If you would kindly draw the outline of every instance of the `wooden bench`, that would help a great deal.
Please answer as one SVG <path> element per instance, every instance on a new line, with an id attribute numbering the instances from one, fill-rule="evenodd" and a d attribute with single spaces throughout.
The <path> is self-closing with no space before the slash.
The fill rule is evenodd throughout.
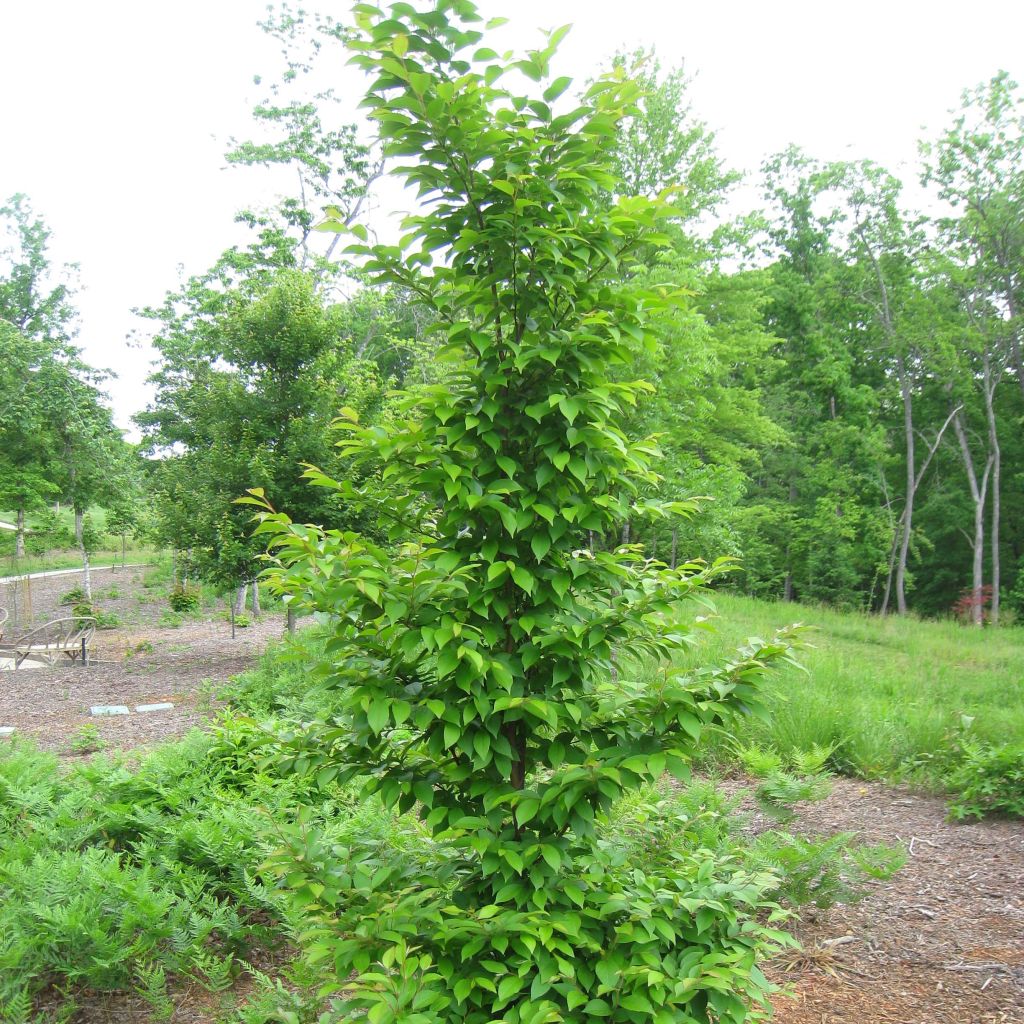
<path id="1" fill-rule="evenodd" d="M 88 651 L 96 629 L 96 619 L 89 617 L 75 617 L 54 620 L 27 633 L 14 642 L 2 646 L 13 658 L 15 670 L 27 659 L 53 665 L 65 656 L 73 663 L 81 659 L 83 664 L 88 664 Z"/>

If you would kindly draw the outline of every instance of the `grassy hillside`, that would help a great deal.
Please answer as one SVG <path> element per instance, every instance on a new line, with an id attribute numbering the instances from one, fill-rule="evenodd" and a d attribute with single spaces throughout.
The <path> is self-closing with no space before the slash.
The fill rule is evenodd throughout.
<path id="1" fill-rule="evenodd" d="M 720 658 L 749 636 L 770 634 L 776 627 L 798 621 L 813 627 L 806 636 L 813 647 L 801 655 L 808 674 L 791 670 L 769 684 L 773 719 L 770 725 L 751 720 L 744 726 L 739 741 L 774 746 L 782 753 L 808 749 L 814 744 L 835 745 L 834 767 L 864 777 L 910 777 L 925 781 L 937 777 L 931 766 L 946 757 L 964 737 L 995 745 L 1024 744 L 1024 628 L 979 629 L 952 622 L 932 622 L 837 612 L 815 607 L 759 601 L 725 594 L 716 596 L 715 630 L 707 634 L 687 660 L 696 665 Z"/>
<path id="2" fill-rule="evenodd" d="M 29 513 L 26 517 L 28 554 L 22 558 L 14 557 L 15 537 L 14 531 L 0 530 L 0 576 L 76 567 L 81 564 L 81 556 L 74 542 L 74 511 L 64 506 L 55 517 L 50 511 L 43 514 Z M 120 539 L 107 533 L 107 512 L 99 507 L 93 507 L 88 513 L 94 527 L 103 537 L 103 542 L 91 557 L 94 565 L 112 564 L 120 561 L 122 552 Z M 127 544 L 128 561 L 146 561 L 153 557 L 154 549 L 130 538 Z M 0 522 L 15 523 L 16 513 L 0 511 Z M 32 531 L 43 530 L 43 533 L 34 537 Z"/>

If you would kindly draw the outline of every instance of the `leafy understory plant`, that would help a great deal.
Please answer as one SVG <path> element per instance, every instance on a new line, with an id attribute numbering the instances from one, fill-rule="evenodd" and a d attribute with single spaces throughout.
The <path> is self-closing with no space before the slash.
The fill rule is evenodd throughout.
<path id="1" fill-rule="evenodd" d="M 274 559 L 273 585 L 332 623 L 323 670 L 339 691 L 340 710 L 281 739 L 280 765 L 315 773 L 322 784 L 355 781 L 390 808 L 418 812 L 435 839 L 427 857 L 369 857 L 356 840 L 341 847 L 300 823 L 278 863 L 302 915 L 310 958 L 333 965 L 338 1013 L 409 1024 L 572 1021 L 735 1022 L 759 1019 L 770 988 L 757 962 L 786 937 L 773 929 L 772 875 L 698 849 L 650 871 L 602 841 L 597 821 L 623 796 L 670 772 L 682 778 L 702 733 L 760 708 L 759 680 L 771 665 L 791 660 L 792 634 L 751 642 L 728 663 L 694 672 L 671 669 L 671 655 L 688 644 L 693 599 L 726 567 L 691 561 L 671 570 L 631 545 L 596 551 L 589 539 L 618 537 L 627 517 L 689 515 L 693 502 L 660 506 L 638 497 L 654 481 L 655 442 L 626 438 L 619 420 L 650 386 L 614 380 L 637 346 L 650 344 L 649 320 L 684 297 L 672 288 L 630 283 L 634 257 L 666 244 L 665 223 L 675 213 L 671 190 L 654 199 L 623 196 L 610 159 L 618 126 L 634 112 L 641 90 L 620 68 L 597 80 L 577 103 L 558 103 L 572 82 L 547 77 L 562 28 L 522 57 L 482 47 L 481 17 L 470 0 L 439 0 L 432 7 L 357 5 L 352 60 L 373 78 L 366 101 L 388 157 L 408 160 L 394 172 L 419 193 L 425 212 L 408 218 L 398 246 L 353 244 L 370 277 L 411 293 L 436 319 L 452 369 L 445 382 L 408 396 L 394 426 L 365 427 L 345 413 L 341 449 L 353 465 L 380 466 L 378 485 L 358 488 L 310 468 L 308 478 L 352 503 L 371 503 L 395 526 L 389 543 L 292 522 L 252 491 Z M 666 665 L 654 684 L 641 686 L 626 676 L 624 654 Z M 539 84 L 535 95 L 512 91 L 522 77 Z"/>

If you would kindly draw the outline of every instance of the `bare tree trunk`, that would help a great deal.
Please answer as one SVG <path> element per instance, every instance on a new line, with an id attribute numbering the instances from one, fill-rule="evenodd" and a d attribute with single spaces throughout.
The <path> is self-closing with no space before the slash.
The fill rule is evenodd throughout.
<path id="1" fill-rule="evenodd" d="M 674 570 L 677 566 L 678 536 L 678 528 L 673 526 L 671 544 L 670 567 Z"/>
<path id="2" fill-rule="evenodd" d="M 23 558 L 25 555 L 25 512 L 24 508 L 18 508 L 16 518 L 15 551 L 15 558 Z"/>
<path id="3" fill-rule="evenodd" d="M 287 630 L 289 634 L 294 635 L 296 628 L 296 612 L 292 603 L 289 603 L 287 610 Z"/>
<path id="4" fill-rule="evenodd" d="M 985 528 L 984 515 L 989 479 L 994 459 L 990 451 L 980 482 L 976 472 L 973 457 L 971 453 L 961 415 L 958 411 L 954 416 L 953 423 L 960 447 L 967 475 L 974 506 L 974 533 L 972 543 L 972 617 L 974 624 L 980 627 L 984 621 L 984 534 Z"/>
<path id="5" fill-rule="evenodd" d="M 86 601 L 90 603 L 92 599 L 91 582 L 91 568 L 89 554 L 84 544 L 81 547 L 83 567 L 83 582 L 82 589 Z"/>
<path id="6" fill-rule="evenodd" d="M 259 585 L 257 581 L 251 582 L 251 609 L 255 618 L 259 618 L 261 614 L 260 598 L 259 589 Z"/>
<path id="7" fill-rule="evenodd" d="M 245 609 L 245 604 L 248 588 L 247 584 L 240 584 L 236 591 L 233 607 L 234 609 L 234 615 L 239 616 L 243 614 Z"/>
<path id="8" fill-rule="evenodd" d="M 991 533 L 990 541 L 991 553 L 991 580 L 992 592 L 990 606 L 990 620 L 993 625 L 998 625 L 1000 610 L 1001 567 L 1000 562 L 1001 468 L 1001 452 L 998 446 L 993 454 Z"/>
<path id="9" fill-rule="evenodd" d="M 75 508 L 74 513 L 74 528 L 76 543 L 80 546 L 82 545 L 83 531 L 83 520 L 84 514 L 83 510 Z"/>
<path id="10" fill-rule="evenodd" d="M 901 354 L 897 359 L 897 370 L 899 379 L 903 409 L 906 456 L 906 492 L 895 580 L 896 599 L 898 614 L 905 615 L 907 611 L 905 586 L 907 562 L 912 528 L 914 501 L 917 482 L 915 444 L 913 425 L 912 397 L 907 377 L 904 359 Z"/>
<path id="11" fill-rule="evenodd" d="M 790 546 L 787 542 L 785 554 L 786 572 L 784 583 L 783 601 L 792 602 L 794 599 L 794 585 L 792 568 L 790 562 L 791 555 Z M 791 507 L 795 504 L 797 497 L 797 487 L 792 481 L 789 486 L 789 503 Z"/>
<path id="12" fill-rule="evenodd" d="M 993 379 L 987 352 L 984 361 L 984 389 L 986 416 L 988 429 L 990 459 L 992 460 L 992 500 L 990 545 L 991 549 L 991 570 L 992 592 L 990 608 L 991 622 L 995 625 L 999 622 L 1001 573 L 1000 556 L 1001 476 L 1001 452 L 994 406 L 994 396 L 996 383 Z"/>
<path id="13" fill-rule="evenodd" d="M 630 541 L 631 525 L 629 520 L 627 519 L 623 525 L 621 537 L 621 545 L 628 545 Z"/>

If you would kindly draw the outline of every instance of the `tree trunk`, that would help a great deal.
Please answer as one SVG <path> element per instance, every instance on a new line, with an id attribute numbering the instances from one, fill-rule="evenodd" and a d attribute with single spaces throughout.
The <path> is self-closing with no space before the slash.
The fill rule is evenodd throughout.
<path id="1" fill-rule="evenodd" d="M 297 616 L 293 604 L 289 603 L 287 610 L 287 630 L 290 635 L 294 635 L 296 628 L 296 622 Z"/>
<path id="2" fill-rule="evenodd" d="M 992 591 L 990 609 L 990 620 L 994 626 L 999 623 L 1001 573 L 1000 554 L 1001 482 L 1001 450 L 999 442 L 997 423 L 994 407 L 994 394 L 997 380 L 993 377 L 987 353 L 984 362 L 985 407 L 988 429 L 990 457 L 992 461 L 992 502 L 990 547 L 991 545 L 991 579 Z"/>
<path id="3" fill-rule="evenodd" d="M 627 519 L 623 525 L 621 539 L 621 545 L 628 545 L 630 541 L 631 527 L 630 521 Z"/>
<path id="4" fill-rule="evenodd" d="M 261 614 L 259 585 L 257 581 L 251 582 L 251 609 L 254 617 L 259 618 Z"/>
<path id="5" fill-rule="evenodd" d="M 234 611 L 234 615 L 238 616 L 244 614 L 248 585 L 243 583 L 237 588 L 233 605 Z"/>
<path id="6" fill-rule="evenodd" d="M 90 603 L 92 599 L 91 584 L 91 568 L 88 550 L 83 543 L 81 549 L 83 568 L 83 582 L 82 589 L 86 601 Z"/>
<path id="7" fill-rule="evenodd" d="M 791 563 L 791 551 L 790 544 L 787 543 L 785 554 L 786 570 L 784 585 L 783 601 L 792 602 L 794 599 L 794 586 L 793 573 Z M 796 484 L 791 481 L 789 488 L 789 502 L 790 506 L 794 506 L 798 496 Z"/>
<path id="8" fill-rule="evenodd" d="M 904 510 L 901 522 L 901 535 L 895 577 L 895 590 L 898 614 L 905 615 L 907 611 L 906 592 L 906 571 L 912 528 L 915 495 L 917 487 L 917 476 L 912 404 L 912 398 L 903 358 L 901 354 L 897 359 L 897 366 L 903 410 L 906 462 L 906 490 Z"/>
<path id="9" fill-rule="evenodd" d="M 961 415 L 958 411 L 953 418 L 954 429 L 958 439 L 974 506 L 974 533 L 972 543 L 972 620 L 977 627 L 983 625 L 984 619 L 984 515 L 988 484 L 994 460 L 990 451 L 980 482 L 976 472 Z"/>
<path id="10" fill-rule="evenodd" d="M 81 548 L 83 535 L 83 523 L 84 511 L 77 508 L 74 509 L 74 529 L 76 542 Z"/>
<path id="11" fill-rule="evenodd" d="M 991 551 L 991 581 L 992 591 L 990 607 L 990 620 L 993 625 L 998 625 L 1000 608 L 1001 567 L 1000 562 L 1001 468 L 1001 452 L 998 446 L 993 455 L 991 533 L 990 541 Z"/>
<path id="12" fill-rule="evenodd" d="M 24 558 L 25 554 L 25 512 L 24 508 L 18 508 L 16 518 L 15 553 L 15 558 Z"/>
<path id="13" fill-rule="evenodd" d="M 670 561 L 670 567 L 674 570 L 677 565 L 678 537 L 678 528 L 674 527 L 672 531 Z"/>

